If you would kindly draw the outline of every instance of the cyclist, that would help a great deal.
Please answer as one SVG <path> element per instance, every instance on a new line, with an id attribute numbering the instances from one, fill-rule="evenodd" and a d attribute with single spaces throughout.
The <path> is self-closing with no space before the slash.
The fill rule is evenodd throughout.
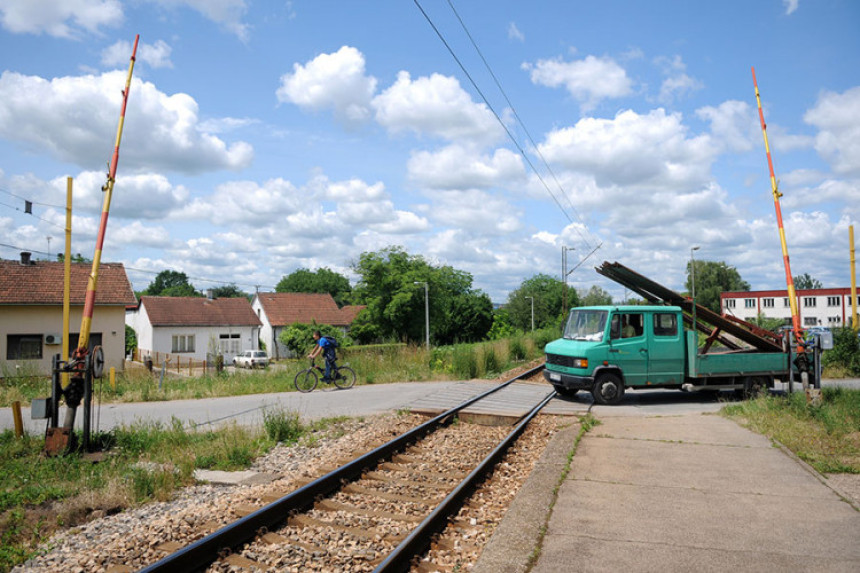
<path id="1" fill-rule="evenodd" d="M 325 369 L 323 378 L 323 382 L 328 383 L 332 381 L 332 370 L 336 368 L 336 353 L 335 349 L 337 345 L 336 341 L 332 338 L 327 336 L 322 336 L 319 330 L 313 331 L 313 338 L 315 342 L 315 347 L 312 352 L 308 355 L 308 358 L 315 359 L 322 351 L 325 361 Z"/>

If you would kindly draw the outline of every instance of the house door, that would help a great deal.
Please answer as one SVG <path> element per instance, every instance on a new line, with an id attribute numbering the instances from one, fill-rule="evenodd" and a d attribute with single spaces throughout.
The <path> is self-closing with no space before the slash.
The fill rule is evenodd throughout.
<path id="1" fill-rule="evenodd" d="M 234 357 L 242 352 L 240 334 L 236 333 L 231 333 L 227 334 L 219 334 L 219 351 L 224 357 L 224 364 L 231 364 Z"/>

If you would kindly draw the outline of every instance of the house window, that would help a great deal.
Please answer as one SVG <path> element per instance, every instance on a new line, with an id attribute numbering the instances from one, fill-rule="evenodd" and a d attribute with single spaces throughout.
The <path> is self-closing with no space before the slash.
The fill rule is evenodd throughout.
<path id="1" fill-rule="evenodd" d="M 816 307 L 816 303 L 817 301 L 815 297 L 804 297 L 803 300 L 803 306 L 806 307 Z"/>
<path id="2" fill-rule="evenodd" d="M 219 337 L 220 349 L 223 354 L 237 354 L 241 351 L 240 344 L 240 334 L 220 334 Z"/>
<path id="3" fill-rule="evenodd" d="M 768 308 L 773 308 L 774 306 L 774 299 L 772 298 L 764 298 L 763 301 L 763 307 Z"/>
<path id="4" fill-rule="evenodd" d="M 195 335 L 172 335 L 172 353 L 191 353 L 195 352 Z"/>
<path id="5" fill-rule="evenodd" d="M 654 326 L 653 327 L 655 336 L 676 336 L 678 331 L 676 315 L 668 313 L 656 313 L 653 317 Z"/>
<path id="6" fill-rule="evenodd" d="M 735 299 L 727 299 L 726 302 L 726 308 L 735 308 L 735 303 L 736 303 Z"/>
<path id="7" fill-rule="evenodd" d="M 783 299 L 783 306 L 787 308 L 788 307 L 790 307 L 790 303 L 789 298 L 787 298 L 787 297 Z"/>
<path id="8" fill-rule="evenodd" d="M 804 320 L 804 326 L 817 326 L 817 319 L 814 317 L 805 317 Z"/>
<path id="9" fill-rule="evenodd" d="M 837 316 L 830 316 L 832 317 L 828 317 L 828 323 L 831 325 L 837 325 L 841 324 L 841 317 Z"/>
<path id="10" fill-rule="evenodd" d="M 755 308 L 756 306 L 756 299 L 748 298 L 746 299 L 745 300 L 745 308 Z"/>
<path id="11" fill-rule="evenodd" d="M 828 296 L 827 299 L 827 306 L 830 307 L 836 307 L 841 306 L 841 297 L 837 296 Z"/>
<path id="12" fill-rule="evenodd" d="M 33 335 L 29 334 L 27 335 L 7 335 L 7 360 L 29 360 L 42 358 L 42 334 Z"/>

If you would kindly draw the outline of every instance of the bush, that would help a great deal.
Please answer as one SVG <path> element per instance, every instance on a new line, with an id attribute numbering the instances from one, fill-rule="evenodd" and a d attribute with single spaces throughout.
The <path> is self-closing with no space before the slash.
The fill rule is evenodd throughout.
<path id="1" fill-rule="evenodd" d="M 822 359 L 822 366 L 826 368 L 839 368 L 843 369 L 853 376 L 860 376 L 860 339 L 852 328 L 845 328 L 833 329 L 833 349 L 823 352 Z"/>
<path id="2" fill-rule="evenodd" d="M 476 378 L 478 375 L 478 361 L 475 355 L 473 347 L 469 345 L 458 345 L 454 347 L 452 355 L 452 366 L 453 374 L 459 378 L 469 380 Z"/>
<path id="3" fill-rule="evenodd" d="M 509 350 L 510 358 L 515 361 L 521 361 L 525 359 L 527 355 L 527 351 L 526 347 L 522 338 L 517 337 L 511 339 L 509 345 Z"/>
<path id="4" fill-rule="evenodd" d="M 484 357 L 484 369 L 486 374 L 496 374 L 500 372 L 499 358 L 498 357 L 495 348 L 492 346 L 486 346 L 484 349 L 483 359 Z"/>
<path id="5" fill-rule="evenodd" d="M 288 412 L 281 410 L 263 412 L 264 427 L 269 438 L 275 442 L 288 443 L 294 443 L 299 439 L 304 431 L 298 413 L 294 412 Z"/>

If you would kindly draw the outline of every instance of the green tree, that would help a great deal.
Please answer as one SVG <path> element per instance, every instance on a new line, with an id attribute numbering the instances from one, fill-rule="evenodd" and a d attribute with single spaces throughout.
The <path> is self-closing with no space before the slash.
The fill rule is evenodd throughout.
<path id="1" fill-rule="evenodd" d="M 823 366 L 829 368 L 836 367 L 845 369 L 850 376 L 860 376 L 860 339 L 855 331 L 849 327 L 844 327 L 833 330 L 833 348 L 824 352 L 821 361 Z"/>
<path id="2" fill-rule="evenodd" d="M 211 289 L 212 296 L 215 298 L 248 298 L 248 294 L 239 289 L 235 284 L 230 284 L 217 287 Z"/>
<path id="3" fill-rule="evenodd" d="M 695 260 L 695 292 L 697 304 L 704 306 L 715 312 L 720 314 L 720 293 L 727 291 L 750 291 L 750 285 L 742 279 L 736 268 L 728 265 L 724 262 L 719 262 L 700 260 Z M 686 287 L 688 292 L 692 292 L 691 269 L 691 263 L 688 261 Z"/>
<path id="4" fill-rule="evenodd" d="M 584 295 L 582 294 L 579 295 L 582 306 L 593 306 L 612 305 L 612 296 L 606 291 L 597 285 L 593 285 Z"/>
<path id="5" fill-rule="evenodd" d="M 79 253 L 71 255 L 70 259 L 72 263 L 92 263 L 92 260 L 87 258 L 83 256 Z M 57 253 L 57 262 L 65 262 L 65 257 L 64 253 Z"/>
<path id="6" fill-rule="evenodd" d="M 297 357 L 301 358 L 305 356 L 312 350 L 315 343 L 313 336 L 314 330 L 319 330 L 322 336 L 330 336 L 336 339 L 340 347 L 345 347 L 351 345 L 352 341 L 337 328 L 329 325 L 319 325 L 315 323 L 308 324 L 296 323 L 284 329 L 280 333 L 278 337 L 279 341 L 283 344 Z"/>
<path id="7" fill-rule="evenodd" d="M 367 307 L 357 318 L 351 330 L 360 340 L 367 341 L 369 336 L 375 335 L 375 340 L 388 339 L 422 342 L 425 338 L 425 282 L 428 286 L 428 297 L 431 340 L 436 344 L 448 344 L 459 341 L 466 342 L 484 339 L 492 324 L 492 303 L 486 294 L 473 288 L 471 275 L 448 266 L 434 267 L 421 256 L 411 255 L 401 247 L 389 247 L 379 251 L 362 253 L 352 268 L 360 278 L 353 292 L 356 303 Z"/>
<path id="8" fill-rule="evenodd" d="M 150 285 L 140 293 L 144 296 L 171 296 L 175 297 L 188 296 L 202 296 L 188 281 L 186 273 L 169 270 L 164 270 L 158 274 Z"/>
<path id="9" fill-rule="evenodd" d="M 511 324 L 515 327 L 524 331 L 531 330 L 532 301 L 529 297 L 533 297 L 534 309 L 534 323 L 535 329 L 559 326 L 571 307 L 580 306 L 580 301 L 575 289 L 567 288 L 567 309 L 562 310 L 563 292 L 563 283 L 559 280 L 545 274 L 538 274 L 526 280 L 515 290 L 509 294 L 506 307 L 510 315 Z"/>
<path id="10" fill-rule="evenodd" d="M 137 347 L 138 343 L 137 339 L 136 334 L 133 328 L 128 325 L 125 325 L 125 352 L 127 356 L 134 351 Z"/>
<path id="11" fill-rule="evenodd" d="M 785 320 L 781 318 L 769 318 L 760 313 L 754 318 L 748 321 L 759 327 L 773 332 L 777 332 L 779 328 L 785 325 Z"/>
<path id="12" fill-rule="evenodd" d="M 814 278 L 807 273 L 793 277 L 794 287 L 799 290 L 804 290 L 819 289 L 823 288 L 823 284 L 818 279 Z"/>
<path id="13" fill-rule="evenodd" d="M 493 316 L 493 323 L 487 337 L 491 340 L 497 340 L 511 337 L 515 334 L 516 330 L 510 322 L 510 315 L 508 310 L 504 308 L 501 308 L 494 311 Z"/>
<path id="14" fill-rule="evenodd" d="M 315 271 L 311 271 L 305 268 L 301 268 L 283 277 L 276 286 L 275 292 L 329 293 L 340 307 L 349 303 L 352 291 L 349 281 L 346 277 L 327 268 L 321 268 Z"/>

